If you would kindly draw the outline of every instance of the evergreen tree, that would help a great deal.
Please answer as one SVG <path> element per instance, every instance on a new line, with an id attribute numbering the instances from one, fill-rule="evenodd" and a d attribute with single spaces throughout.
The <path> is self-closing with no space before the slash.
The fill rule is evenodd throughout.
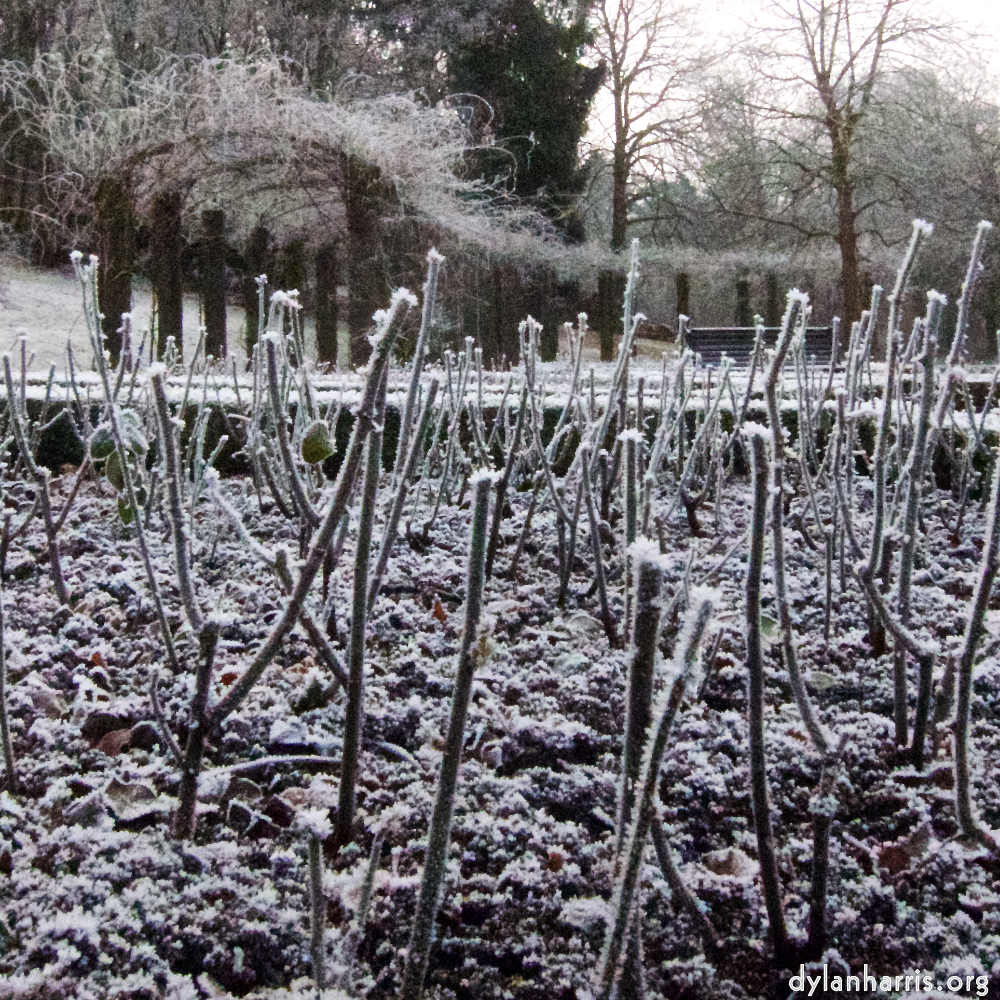
<path id="1" fill-rule="evenodd" d="M 556 14 L 550 18 L 533 0 L 507 0 L 491 31 L 479 40 L 462 45 L 448 63 L 453 90 L 482 98 L 489 106 L 470 104 L 487 146 L 476 158 L 474 168 L 490 179 L 508 177 L 508 190 L 519 197 L 535 199 L 571 240 L 584 238 L 582 222 L 574 204 L 586 178 L 578 163 L 578 144 L 586 129 L 590 105 L 604 77 L 604 64 L 592 68 L 580 64 L 580 48 L 589 40 L 583 18 L 562 19 Z"/>

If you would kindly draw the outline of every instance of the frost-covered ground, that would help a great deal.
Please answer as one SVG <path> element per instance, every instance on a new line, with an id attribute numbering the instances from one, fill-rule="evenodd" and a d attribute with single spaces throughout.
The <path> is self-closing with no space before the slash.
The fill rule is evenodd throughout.
<path id="1" fill-rule="evenodd" d="M 24 792 L 0 798 L 0 997 L 145 1000 L 202 996 L 311 997 L 304 809 L 335 805 L 344 694 L 325 694 L 330 678 L 297 631 L 208 751 L 195 841 L 171 841 L 167 825 L 179 774 L 153 722 L 148 688 L 157 672 L 165 717 L 183 739 L 193 679 L 168 673 L 133 534 L 121 524 L 110 488 L 86 481 L 63 530 L 64 562 L 73 608 L 59 607 L 48 578 L 40 523 L 7 554 L 4 600 L 14 749 Z M 584 1000 L 599 956 L 608 898 L 627 653 L 610 649 L 599 622 L 587 531 L 582 532 L 568 606 L 558 609 L 554 514 L 539 506 L 517 578 L 494 577 L 487 585 L 484 612 L 491 629 L 489 660 L 475 675 L 448 871 L 427 993 L 439 997 Z M 955 839 L 949 739 L 922 775 L 898 766 L 893 746 L 891 657 L 870 658 L 863 605 L 851 576 L 836 597 L 832 641 L 822 642 L 823 560 L 789 529 L 785 549 L 801 662 L 825 725 L 845 742 L 831 852 L 829 975 L 868 966 L 879 974 L 1000 975 L 1000 861 Z M 470 513 L 466 504 L 443 508 L 426 547 L 398 541 L 369 627 L 357 845 L 327 859 L 328 961 L 344 994 L 389 1000 L 398 985 L 419 878 L 461 627 Z M 724 945 L 713 967 L 688 916 L 675 906 L 651 851 L 641 876 L 647 996 L 679 999 L 789 995 L 773 977 L 750 812 L 744 657 L 745 543 L 718 568 L 730 546 L 744 539 L 752 501 L 746 480 L 728 481 L 717 526 L 709 506 L 700 515 L 708 537 L 692 539 L 682 516 L 665 526 L 670 589 L 713 575 L 722 597 L 712 632 L 723 632 L 702 697 L 686 704 L 673 731 L 660 786 L 667 832 L 684 880 L 702 902 Z M 780 869 L 791 931 L 804 935 L 812 853 L 809 806 L 819 773 L 774 644 L 767 649 L 767 754 Z M 258 645 L 283 602 L 272 576 L 207 504 L 199 510 L 193 550 L 200 603 L 225 617 L 212 697 L 219 698 Z M 950 494 L 937 493 L 925 503 L 926 551 L 914 580 L 914 624 L 951 654 L 960 640 L 983 539 L 983 512 L 967 512 L 959 539 Z M 990 636 L 976 672 L 974 794 L 984 822 L 1000 827 L 1000 644 Z M 262 514 L 248 482 L 230 479 L 223 489 L 263 544 L 296 546 L 296 529 L 273 511 Z M 175 587 L 167 526 L 155 511 L 148 533 L 182 656 L 195 657 Z M 352 925 L 376 832 L 383 831 L 370 915 L 362 937 Z M 353 531 L 332 581 L 340 640 L 350 600 Z M 514 491 L 497 566 L 507 568 L 531 493 Z M 619 546 L 605 544 L 614 610 L 622 612 Z M 330 764 L 253 766 L 261 756 L 328 755 Z M 33 491 L 24 485 L 7 490 L 5 505 L 25 509 Z M 859 529 L 871 504 L 866 480 L 858 479 Z M 668 623 L 662 647 L 669 654 L 677 624 Z M 72 481 L 57 479 L 57 502 Z"/>
<path id="2" fill-rule="evenodd" d="M 83 300 L 79 282 L 70 269 L 48 270 L 12 264 L 0 256 L 0 351 L 14 350 L 21 335 L 25 336 L 39 367 L 55 363 L 61 368 L 65 363 L 67 341 L 71 343 L 78 358 L 90 358 L 90 347 L 83 309 Z M 133 297 L 134 326 L 140 341 L 149 328 L 152 314 L 152 295 L 149 283 L 136 279 Z M 183 347 L 188 356 L 195 350 L 199 336 L 199 302 L 197 294 L 186 294 L 183 303 Z M 240 361 L 244 358 L 241 348 L 245 319 L 244 309 L 230 305 L 227 309 L 227 325 L 230 347 Z"/>

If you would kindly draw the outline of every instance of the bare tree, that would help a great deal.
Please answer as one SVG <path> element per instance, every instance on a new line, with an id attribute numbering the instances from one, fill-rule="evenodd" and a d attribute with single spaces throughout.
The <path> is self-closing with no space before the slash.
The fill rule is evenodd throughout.
<path id="1" fill-rule="evenodd" d="M 798 163 L 813 185 L 828 186 L 836 200 L 836 241 L 840 249 L 842 312 L 846 325 L 859 318 L 865 303 L 859 264 L 858 217 L 867 206 L 857 203 L 856 153 L 863 121 L 870 112 L 877 80 L 893 64 L 913 60 L 917 42 L 941 36 L 945 27 L 926 17 L 918 0 L 773 0 L 756 19 L 760 27 L 754 55 L 759 78 L 770 84 L 771 93 L 761 108 L 788 141 L 790 150 L 796 143 L 810 153 Z M 819 160 L 813 156 L 818 141 L 825 147 Z"/>
<path id="2" fill-rule="evenodd" d="M 696 122 L 698 82 L 709 60 L 706 47 L 698 42 L 693 7 L 668 0 L 599 0 L 594 9 L 597 23 L 596 52 L 608 67 L 604 82 L 611 104 L 602 127 L 612 152 L 612 202 L 611 249 L 625 248 L 630 207 L 637 196 L 632 184 L 635 175 L 641 172 L 646 180 L 663 174 L 671 161 L 670 150 L 682 143 Z"/>

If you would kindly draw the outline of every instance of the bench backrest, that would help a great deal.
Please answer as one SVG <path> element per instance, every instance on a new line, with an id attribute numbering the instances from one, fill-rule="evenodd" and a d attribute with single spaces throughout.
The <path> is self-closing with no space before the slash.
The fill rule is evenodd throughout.
<path id="1" fill-rule="evenodd" d="M 749 366 L 755 337 L 755 329 L 750 327 L 723 327 L 703 328 L 693 327 L 686 330 L 686 347 L 701 355 L 703 363 L 707 365 L 719 365 L 723 354 L 729 357 L 736 367 Z M 821 365 L 830 365 L 833 349 L 833 327 L 807 327 L 805 334 L 805 351 L 808 360 Z M 764 340 L 766 346 L 774 348 L 780 331 L 779 327 L 765 327 Z"/>

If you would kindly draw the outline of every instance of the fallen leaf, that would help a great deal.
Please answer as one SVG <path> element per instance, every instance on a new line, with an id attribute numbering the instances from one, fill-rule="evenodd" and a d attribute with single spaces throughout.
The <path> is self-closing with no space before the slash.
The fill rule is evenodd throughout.
<path id="1" fill-rule="evenodd" d="M 817 670 L 812 670 L 809 680 L 812 687 L 818 691 L 822 692 L 834 686 L 839 683 L 838 677 L 831 674 Z"/>
<path id="2" fill-rule="evenodd" d="M 106 712 L 94 712 L 83 723 L 80 728 L 80 734 L 92 747 L 96 747 L 104 736 L 115 731 L 129 728 L 131 724 L 128 718 L 114 715 Z"/>
<path id="3" fill-rule="evenodd" d="M 702 864 L 716 875 L 741 879 L 754 877 L 760 866 L 742 851 L 737 848 L 728 848 L 707 853 L 702 858 Z"/>
<path id="4" fill-rule="evenodd" d="M 944 767 L 938 768 L 931 772 L 929 776 L 933 784 L 937 787 L 944 790 L 950 790 L 954 788 L 954 770 L 950 764 Z"/>
<path id="5" fill-rule="evenodd" d="M 902 845 L 889 845 L 882 848 L 878 853 L 879 865 L 882 870 L 892 875 L 896 875 L 909 867 L 911 859 L 910 852 Z"/>
<path id="6" fill-rule="evenodd" d="M 104 659 L 99 651 L 95 651 L 90 657 L 90 661 L 93 665 L 102 667 L 106 665 Z"/>
<path id="7" fill-rule="evenodd" d="M 165 795 L 158 795 L 154 787 L 146 782 L 122 782 L 115 779 L 104 789 L 104 794 L 118 820 L 128 823 L 134 823 L 148 817 L 167 815 L 175 806 L 177 801 Z"/>
<path id="8" fill-rule="evenodd" d="M 310 792 L 309 788 L 291 787 L 278 794 L 294 808 L 299 809 L 304 808 L 309 805 L 311 800 Z"/>
<path id="9" fill-rule="evenodd" d="M 37 672 L 33 671 L 26 676 L 20 683 L 18 687 L 23 689 L 37 712 L 42 712 L 47 718 L 58 718 L 68 712 L 68 706 L 60 693 L 48 686 Z"/>
<path id="10" fill-rule="evenodd" d="M 262 797 L 263 793 L 263 789 L 256 783 L 249 779 L 238 776 L 233 776 L 224 797 L 225 799 L 236 798 L 249 802 L 253 802 Z"/>
<path id="11" fill-rule="evenodd" d="M 761 613 L 760 618 L 760 636 L 763 644 L 768 646 L 780 644 L 781 640 L 781 633 L 779 623 L 774 619 Z"/>
<path id="12" fill-rule="evenodd" d="M 122 752 L 130 741 L 132 731 L 131 728 L 111 731 L 107 733 L 98 741 L 96 748 L 109 756 L 115 756 Z"/>
<path id="13" fill-rule="evenodd" d="M 221 675 L 220 679 L 222 684 L 227 686 L 233 683 L 238 678 L 238 672 L 230 671 Z"/>
<path id="14" fill-rule="evenodd" d="M 566 858 L 559 850 L 549 850 L 546 867 L 549 871 L 556 872 L 560 871 L 565 864 Z"/>
<path id="15" fill-rule="evenodd" d="M 432 615 L 440 622 L 445 623 L 447 617 L 441 602 L 435 597 Z"/>

